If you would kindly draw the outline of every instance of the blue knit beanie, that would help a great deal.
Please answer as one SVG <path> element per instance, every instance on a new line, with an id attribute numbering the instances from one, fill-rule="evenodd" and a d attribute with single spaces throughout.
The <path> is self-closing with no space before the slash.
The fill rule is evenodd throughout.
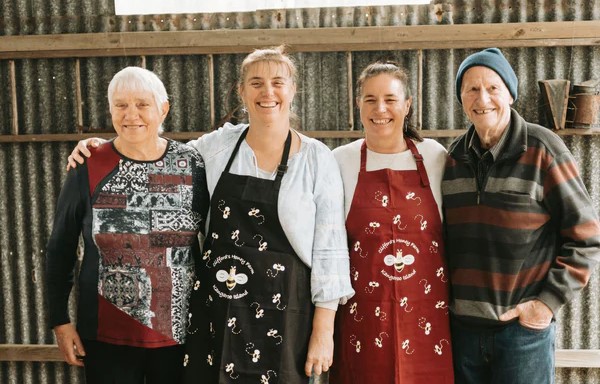
<path id="1" fill-rule="evenodd" d="M 458 100 L 462 105 L 461 94 L 461 89 L 463 76 L 468 69 L 475 66 L 484 66 L 489 68 L 496 72 L 501 77 L 513 98 L 514 102 L 517 100 L 518 92 L 518 80 L 514 71 L 502 53 L 498 48 L 488 48 L 467 57 L 461 64 L 457 72 L 455 89 Z"/>

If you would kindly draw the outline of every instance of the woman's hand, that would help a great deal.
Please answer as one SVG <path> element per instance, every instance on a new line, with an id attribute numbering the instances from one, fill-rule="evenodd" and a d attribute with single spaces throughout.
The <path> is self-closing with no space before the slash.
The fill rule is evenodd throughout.
<path id="1" fill-rule="evenodd" d="M 309 378 L 313 372 L 317 375 L 328 371 L 333 362 L 333 352 L 334 348 L 333 335 L 335 311 L 331 309 L 316 307 L 313 319 L 313 328 L 309 342 L 307 358 L 305 365 L 305 373 Z"/>
<path id="2" fill-rule="evenodd" d="M 72 168 L 77 168 L 77 163 L 82 164 L 84 163 L 84 156 L 88 159 L 91 155 L 91 153 L 88 149 L 88 146 L 97 147 L 106 141 L 102 139 L 98 138 L 90 138 L 88 139 L 80 140 L 77 145 L 72 152 L 68 157 L 68 161 L 66 169 L 67 171 Z"/>
<path id="3" fill-rule="evenodd" d="M 75 328 L 71 323 L 55 326 L 54 330 L 58 346 L 66 362 L 71 365 L 78 366 L 84 366 L 82 359 L 85 355 L 85 351 L 83 345 Z"/>

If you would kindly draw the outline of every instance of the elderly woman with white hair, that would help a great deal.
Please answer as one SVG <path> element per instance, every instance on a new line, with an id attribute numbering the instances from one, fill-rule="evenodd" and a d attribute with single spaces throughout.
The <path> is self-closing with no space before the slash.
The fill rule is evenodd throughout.
<path id="1" fill-rule="evenodd" d="M 196 150 L 186 145 L 161 137 L 162 124 L 169 110 L 167 93 L 162 82 L 153 72 L 137 67 L 128 67 L 117 73 L 109 84 L 108 97 L 116 138 L 93 149 L 94 155 L 84 165 L 71 170 L 68 174 L 58 200 L 53 230 L 47 246 L 47 288 L 50 322 L 65 360 L 71 365 L 85 366 L 87 383 L 155 383 L 176 382 L 181 375 L 189 297 L 194 285 L 194 260 L 200 252 L 198 233 L 204 226 L 209 200 L 203 159 Z M 73 325 L 68 313 L 68 300 L 72 286 L 80 234 L 83 238 L 84 252 L 78 278 L 78 305 L 77 328 Z"/>

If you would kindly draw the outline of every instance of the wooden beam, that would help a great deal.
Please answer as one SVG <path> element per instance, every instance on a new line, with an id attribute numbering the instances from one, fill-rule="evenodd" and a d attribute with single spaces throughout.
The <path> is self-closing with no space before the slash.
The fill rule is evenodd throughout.
<path id="1" fill-rule="evenodd" d="M 116 133 L 107 133 L 94 133 L 52 134 L 38 134 L 16 135 L 0 135 L 0 143 L 35 142 L 61 142 L 78 141 L 83 139 L 95 137 L 107 139 L 115 137 Z M 364 136 L 362 130 L 353 130 L 351 131 L 298 131 L 307 136 L 319 139 L 358 139 Z M 207 132 L 165 132 L 162 136 L 180 141 L 195 140 Z M 464 130 L 429 131 L 425 130 L 420 132 L 423 137 L 455 137 L 465 132 Z"/>
<path id="2" fill-rule="evenodd" d="M 56 345 L 14 344 L 0 344 L 0 361 L 17 361 L 40 362 L 52 362 L 63 361 L 62 355 Z M 557 368 L 600 368 L 600 350 L 596 349 L 590 350 L 558 349 L 555 354 Z"/>
<path id="3" fill-rule="evenodd" d="M 105 139 L 109 139 L 115 137 L 116 133 L 104 133 L 91 133 L 55 134 L 37 134 L 15 135 L 0 135 L 0 143 L 35 142 L 62 142 L 77 141 L 88 138 L 96 137 Z M 299 131 L 307 136 L 315 138 L 360 138 L 364 136 L 361 131 Z M 181 141 L 193 140 L 198 138 L 208 132 L 165 132 L 162 136 Z"/>
<path id="4" fill-rule="evenodd" d="M 185 31 L 129 32 L 4 36 L 0 37 L 0 59 L 121 56 L 144 55 L 181 55 L 243 53 L 259 47 L 287 44 L 292 51 L 315 52 L 428 49 L 481 48 L 493 46 L 503 47 L 591 46 L 600 44 L 600 21 L 589 21 L 473 24 L 368 27 L 270 29 L 198 30 Z"/>
<path id="5" fill-rule="evenodd" d="M 11 120 L 11 132 L 14 136 L 19 134 L 18 118 L 17 93 L 16 72 L 14 60 L 9 60 L 9 78 L 11 98 L 11 109 L 12 113 Z"/>
<path id="6" fill-rule="evenodd" d="M 354 82 L 353 73 L 352 56 L 352 52 L 345 52 L 346 62 L 347 79 L 348 99 L 348 109 L 349 113 L 348 120 L 348 128 L 351 132 L 355 129 L 354 124 L 354 107 L 355 103 L 354 96 Z"/>
<path id="7" fill-rule="evenodd" d="M 97 137 L 107 139 L 115 137 L 115 133 L 75 133 L 71 134 L 42 134 L 0 135 L 0 143 L 35 142 L 62 142 L 77 141 L 88 138 Z M 301 131 L 299 132 L 309 137 L 320 139 L 358 139 L 364 136 L 362 130 L 340 131 Z M 463 129 L 431 130 L 426 129 L 418 131 L 421 136 L 427 138 L 454 138 L 459 136 L 467 131 Z M 592 129 L 566 129 L 554 131 L 558 136 L 583 136 L 600 135 L 600 128 L 594 128 Z M 163 136 L 180 141 L 186 141 L 196 139 L 208 132 L 165 132 Z"/>
<path id="8" fill-rule="evenodd" d="M 83 126 L 83 108 L 82 95 L 81 80 L 80 59 L 76 59 L 75 64 L 75 78 L 76 104 L 77 126 L 79 127 Z"/>
<path id="9" fill-rule="evenodd" d="M 422 126 L 423 96 L 423 50 L 419 48 L 418 53 L 418 60 L 417 65 L 418 63 L 417 78 L 417 96 L 416 100 L 417 104 L 417 130 L 422 131 Z M 414 98 L 413 101 L 414 104 Z M 414 105 L 413 108 L 414 111 Z"/>
<path id="10" fill-rule="evenodd" d="M 16 344 L 0 344 L 0 361 L 17 361 L 40 362 L 51 362 L 64 361 L 57 345 L 44 345 L 26 344 L 22 345 Z"/>
<path id="11" fill-rule="evenodd" d="M 97 137 L 107 139 L 115 137 L 116 133 L 74 133 L 72 134 L 32 134 L 10 135 L 0 135 L 0 143 L 35 142 L 62 142 L 77 141 L 88 138 Z M 340 131 L 301 131 L 299 132 L 309 137 L 320 139 L 358 139 L 364 136 L 362 130 Z M 432 130 L 425 129 L 419 131 L 421 136 L 427 138 L 456 138 L 467 131 L 462 129 Z M 583 136 L 600 135 L 600 128 L 594 128 L 592 129 L 566 129 L 554 131 L 558 136 Z M 208 132 L 165 132 L 164 136 L 175 140 L 182 141 L 192 140 L 198 138 Z"/>
<path id="12" fill-rule="evenodd" d="M 555 356 L 555 364 L 557 368 L 600 368 L 600 350 L 577 350 L 557 349 Z"/>
<path id="13" fill-rule="evenodd" d="M 209 106 L 210 122 L 210 126 L 214 129 L 219 128 L 215 126 L 216 119 L 215 100 L 215 86 L 214 77 L 215 73 L 214 68 L 214 56 L 211 54 L 207 56 L 208 64 L 209 90 Z"/>

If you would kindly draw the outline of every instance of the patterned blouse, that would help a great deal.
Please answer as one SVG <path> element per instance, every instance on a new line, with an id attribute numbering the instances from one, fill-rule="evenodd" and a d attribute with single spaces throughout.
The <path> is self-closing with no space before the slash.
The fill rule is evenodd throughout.
<path id="1" fill-rule="evenodd" d="M 102 341 L 113 344 L 152 348 L 182 344 L 185 340 L 188 311 L 188 298 L 193 288 L 194 276 L 194 261 L 199 255 L 198 231 L 203 228 L 209 201 L 203 159 L 192 147 L 169 140 L 166 151 L 157 161 L 136 161 L 119 154 L 111 141 L 97 148 L 85 165 L 69 172 L 58 201 L 53 232 L 48 244 L 47 261 L 47 279 L 51 326 L 69 323 L 67 308 L 80 232 L 84 240 L 84 252 L 79 278 L 78 330 L 82 338 Z"/>

